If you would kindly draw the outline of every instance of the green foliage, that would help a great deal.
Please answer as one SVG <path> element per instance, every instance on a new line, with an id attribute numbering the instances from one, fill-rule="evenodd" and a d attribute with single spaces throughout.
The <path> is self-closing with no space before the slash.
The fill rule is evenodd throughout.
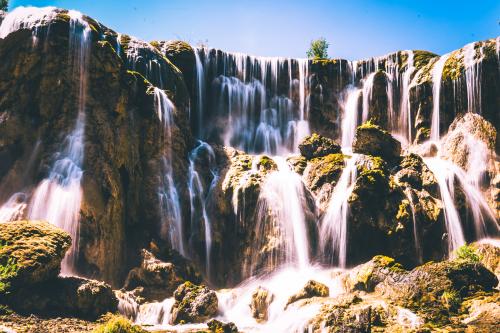
<path id="1" fill-rule="evenodd" d="M 9 280 L 17 273 L 18 267 L 15 258 L 9 257 L 0 257 L 0 293 L 4 293 L 7 292 L 10 286 Z M 5 242 L 0 239 L 0 250 L 9 245 Z"/>
<path id="2" fill-rule="evenodd" d="M 329 44 L 324 37 L 319 38 L 319 39 L 311 41 L 310 49 L 307 52 L 307 57 L 311 59 L 317 60 L 322 59 L 328 59 L 328 50 Z"/>
<path id="3" fill-rule="evenodd" d="M 5 11 L 9 10 L 8 9 L 8 0 L 0 0 L 0 10 Z"/>
<path id="4" fill-rule="evenodd" d="M 461 300 L 460 296 L 458 292 L 452 289 L 450 290 L 445 290 L 441 296 L 441 300 L 444 306 L 448 309 L 453 311 L 457 310 L 460 306 Z"/>
<path id="5" fill-rule="evenodd" d="M 113 315 L 108 317 L 106 322 L 94 329 L 93 333 L 148 333 L 139 326 L 133 324 L 127 319 L 121 316 L 117 315 Z"/>
<path id="6" fill-rule="evenodd" d="M 475 263 L 479 263 L 482 259 L 481 255 L 476 252 L 476 251 L 472 246 L 465 244 L 456 250 L 455 255 L 457 260 L 465 261 Z"/>

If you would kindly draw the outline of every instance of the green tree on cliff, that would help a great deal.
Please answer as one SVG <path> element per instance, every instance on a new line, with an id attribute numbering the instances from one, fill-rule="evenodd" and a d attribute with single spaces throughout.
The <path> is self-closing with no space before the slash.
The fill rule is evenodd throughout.
<path id="1" fill-rule="evenodd" d="M 9 10 L 8 9 L 8 0 L 0 0 L 0 10 L 5 11 Z"/>
<path id="2" fill-rule="evenodd" d="M 329 44 L 324 37 L 321 37 L 321 38 L 311 41 L 310 47 L 308 51 L 307 52 L 307 57 L 311 59 L 328 59 L 328 54 L 327 49 L 328 51 Z"/>

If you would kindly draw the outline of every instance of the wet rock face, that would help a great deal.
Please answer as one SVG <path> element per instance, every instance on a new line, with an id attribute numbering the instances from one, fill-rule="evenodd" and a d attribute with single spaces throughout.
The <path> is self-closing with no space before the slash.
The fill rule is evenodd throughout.
<path id="1" fill-rule="evenodd" d="M 135 70 L 147 72 L 139 62 L 147 58 L 147 54 L 154 53 L 154 48 L 144 49 L 139 58 L 130 57 L 125 53 L 132 49 L 132 42 L 123 36 L 123 42 L 118 48 L 115 33 L 89 19 L 95 30 L 92 34 L 88 59 L 85 110 L 84 176 L 82 180 L 83 200 L 80 213 L 79 274 L 100 278 L 119 286 L 135 257 L 125 256 L 125 246 L 139 249 L 158 233 L 158 168 L 163 152 L 162 130 L 148 82 L 138 72 L 127 72 L 129 61 L 140 58 Z M 0 41 L 0 93 L 3 97 L 0 103 L 0 157 L 4 162 L 0 168 L 0 199 L 3 203 L 13 192 L 26 191 L 28 195 L 49 172 L 66 136 L 74 127 L 77 109 L 79 78 L 74 76 L 71 68 L 67 16 L 60 15 L 40 28 L 39 42 L 33 45 L 32 30 L 18 30 Z M 172 133 L 172 149 L 174 156 L 187 156 L 191 141 L 184 106 L 188 104 L 186 89 L 178 70 L 166 60 L 162 60 L 163 68 L 169 74 L 163 85 L 172 93 L 176 108 Z M 178 191 L 186 197 L 187 159 L 178 158 L 173 161 L 174 177 L 179 183 Z M 50 23 L 50 35 L 45 33 Z"/>
<path id="2" fill-rule="evenodd" d="M 200 323 L 205 321 L 216 314 L 218 309 L 218 300 L 214 291 L 210 290 L 205 286 L 198 286 L 188 282 L 186 282 L 178 287 L 174 293 L 175 303 L 172 308 L 172 324 L 187 323 Z"/>
<path id="3" fill-rule="evenodd" d="M 71 243 L 71 239 L 69 235 L 60 229 L 42 221 L 16 221 L 0 223 L 0 265 L 5 268 L 0 276 L 0 295 L 19 288 L 23 288 L 55 278 L 59 273 L 62 260 Z"/>
<path id="4" fill-rule="evenodd" d="M 334 141 L 326 137 L 321 136 L 316 133 L 312 135 L 305 138 L 299 145 L 299 149 L 302 156 L 309 160 L 313 158 L 323 157 L 330 154 L 336 154 L 341 152 L 341 147 Z"/>
<path id="5" fill-rule="evenodd" d="M 160 50 L 161 53 L 167 57 L 182 73 L 184 77 L 187 86 L 191 89 L 195 89 L 196 79 L 196 67 L 194 49 L 188 43 L 181 41 L 161 41 L 157 42 L 150 42 L 153 46 Z"/>
<path id="6" fill-rule="evenodd" d="M 224 323 L 214 319 L 211 319 L 207 324 L 208 328 L 211 333 L 235 333 L 239 332 L 235 324 L 231 322 L 229 323 Z"/>
<path id="7" fill-rule="evenodd" d="M 381 157 L 388 161 L 394 161 L 401 155 L 401 143 L 395 139 L 386 131 L 377 125 L 372 124 L 370 121 L 357 128 L 352 148 L 353 148 L 353 152 L 363 154 L 377 156 Z"/>
<path id="8" fill-rule="evenodd" d="M 250 306 L 252 313 L 252 317 L 256 319 L 259 322 L 263 322 L 267 321 L 268 317 L 268 309 L 274 298 L 274 295 L 268 290 L 262 287 L 258 287 L 252 295 L 252 298 Z"/>

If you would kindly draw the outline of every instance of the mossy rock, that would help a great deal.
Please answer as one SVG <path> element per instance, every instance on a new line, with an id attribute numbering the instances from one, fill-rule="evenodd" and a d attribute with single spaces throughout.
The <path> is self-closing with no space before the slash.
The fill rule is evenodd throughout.
<path id="1" fill-rule="evenodd" d="M 145 333 L 149 332 L 137 325 L 133 325 L 131 321 L 126 318 L 119 315 L 109 315 L 103 318 L 106 321 L 94 329 L 92 333 Z"/>
<path id="2" fill-rule="evenodd" d="M 299 300 L 304 299 L 315 297 L 329 297 L 329 287 L 319 282 L 313 280 L 309 280 L 303 288 L 303 289 L 296 294 L 291 296 L 288 300 L 286 306 L 287 306 Z"/>
<path id="3" fill-rule="evenodd" d="M 401 153 L 401 143 L 384 130 L 379 126 L 369 121 L 357 128 L 353 144 L 353 152 L 368 155 L 378 156 L 383 158 L 387 161 L 396 161 L 399 157 Z"/>
<path id="4" fill-rule="evenodd" d="M 306 137 L 299 145 L 299 149 L 302 156 L 309 160 L 314 158 L 322 157 L 331 154 L 336 154 L 341 152 L 341 146 L 334 141 L 330 139 L 314 133 L 310 136 Z"/>
<path id="5" fill-rule="evenodd" d="M 299 174 L 303 174 L 304 171 L 307 166 L 307 161 L 305 157 L 299 155 L 295 155 L 287 158 L 287 162 L 291 167 L 293 171 Z"/>
<path id="6" fill-rule="evenodd" d="M 16 221 L 14 222 L 1 222 L 0 227 L 1 231 L 0 236 L 0 274 L 0 285 L 3 284 L 3 292 L 8 292 L 17 288 L 30 286 L 50 279 L 56 277 L 59 273 L 62 260 L 71 244 L 71 237 L 64 231 L 46 222 L 40 221 Z"/>
<path id="7" fill-rule="evenodd" d="M 186 323 L 200 323 L 205 321 L 216 314 L 218 310 L 218 300 L 215 292 L 202 285 L 195 285 L 190 282 L 185 282 L 184 284 L 180 285 L 174 293 L 175 302 L 171 310 L 172 316 L 171 320 L 173 324 Z"/>
<path id="8" fill-rule="evenodd" d="M 337 153 L 335 154 L 331 154 L 310 160 L 304 173 L 306 183 L 311 190 L 315 191 L 326 183 L 331 183 L 334 187 L 340 176 L 345 165 L 344 161 L 345 157 L 342 153 Z"/>
<path id="9" fill-rule="evenodd" d="M 224 323 L 220 321 L 213 319 L 207 323 L 207 325 L 210 333 L 235 333 L 239 332 L 235 324 L 231 322 L 229 323 Z"/>

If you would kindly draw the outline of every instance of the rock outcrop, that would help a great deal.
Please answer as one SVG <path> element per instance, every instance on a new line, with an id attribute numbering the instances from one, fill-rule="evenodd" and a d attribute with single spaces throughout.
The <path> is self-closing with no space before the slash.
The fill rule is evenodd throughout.
<path id="1" fill-rule="evenodd" d="M 20 288 L 25 288 L 57 277 L 60 271 L 62 261 L 71 243 L 71 238 L 67 233 L 46 222 L 40 221 L 17 221 L 13 222 L 4 222 L 0 223 L 0 265 L 2 268 L 0 278 L 0 294 L 7 293 Z"/>
<path id="2" fill-rule="evenodd" d="M 329 290 L 328 286 L 313 280 L 309 280 L 306 284 L 297 294 L 291 296 L 288 300 L 286 306 L 298 301 L 298 300 L 310 298 L 315 297 L 327 297 L 329 294 Z"/>
<path id="3" fill-rule="evenodd" d="M 352 147 L 354 153 L 358 153 L 367 155 L 371 155 L 381 157 L 390 162 L 397 160 L 401 153 L 401 144 L 386 131 L 381 128 L 381 127 L 370 122 L 367 122 L 357 128 Z"/>
<path id="4" fill-rule="evenodd" d="M 270 291 L 263 287 L 259 287 L 253 292 L 250 307 L 252 312 L 252 316 L 259 322 L 263 322 L 267 321 L 268 317 L 268 310 L 269 306 L 274 299 L 274 295 Z"/>
<path id="5" fill-rule="evenodd" d="M 218 309 L 218 300 L 215 292 L 202 285 L 198 286 L 188 282 L 186 282 L 178 287 L 174 294 L 175 302 L 171 310 L 172 314 L 171 320 L 173 324 L 186 323 L 200 323 L 205 321 L 216 314 Z"/>

